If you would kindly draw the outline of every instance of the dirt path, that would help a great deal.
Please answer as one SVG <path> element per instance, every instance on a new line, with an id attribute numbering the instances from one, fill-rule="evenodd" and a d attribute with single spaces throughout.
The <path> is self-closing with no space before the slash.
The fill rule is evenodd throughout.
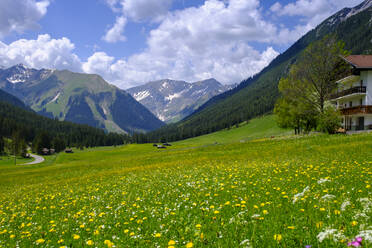
<path id="1" fill-rule="evenodd" d="M 35 159 L 35 160 L 31 162 L 23 164 L 24 165 L 31 165 L 40 163 L 44 161 L 45 160 L 42 156 L 31 154 L 29 155 Z"/>

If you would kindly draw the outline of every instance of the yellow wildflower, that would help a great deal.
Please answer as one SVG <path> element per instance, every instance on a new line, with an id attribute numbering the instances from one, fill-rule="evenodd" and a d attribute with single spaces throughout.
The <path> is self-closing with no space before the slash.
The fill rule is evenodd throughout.
<path id="1" fill-rule="evenodd" d="M 280 234 L 275 234 L 274 236 L 274 240 L 278 241 L 279 243 L 282 239 L 282 235 Z"/>
<path id="2" fill-rule="evenodd" d="M 190 242 L 186 244 L 186 248 L 192 248 L 193 247 L 193 243 L 191 242 Z"/>
<path id="3" fill-rule="evenodd" d="M 38 244 L 41 244 L 45 242 L 45 240 L 41 238 L 41 239 L 36 240 L 37 245 Z"/>

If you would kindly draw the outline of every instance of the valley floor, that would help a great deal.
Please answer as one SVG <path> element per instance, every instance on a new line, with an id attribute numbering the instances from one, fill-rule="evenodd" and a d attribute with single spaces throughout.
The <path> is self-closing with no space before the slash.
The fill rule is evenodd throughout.
<path id="1" fill-rule="evenodd" d="M 344 247 L 357 236 L 362 237 L 365 248 L 372 245 L 372 224 L 371 220 L 372 200 L 371 192 L 372 156 L 372 134 L 297 137 L 289 136 L 286 130 L 274 129 L 267 135 L 250 135 L 249 125 L 225 131 L 224 136 L 220 133 L 175 143 L 167 149 L 159 150 L 150 144 L 100 148 L 77 151 L 73 154 L 61 154 L 37 165 L 21 166 L 0 165 L 0 247 L 79 247 L 83 246 L 102 247 L 284 247 Z M 255 128 L 262 129 L 264 125 L 259 125 Z"/>

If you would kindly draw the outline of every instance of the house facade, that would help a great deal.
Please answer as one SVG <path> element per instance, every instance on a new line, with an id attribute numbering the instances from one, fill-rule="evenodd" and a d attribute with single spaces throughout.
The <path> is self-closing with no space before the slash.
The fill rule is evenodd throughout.
<path id="1" fill-rule="evenodd" d="M 352 66 L 352 75 L 340 80 L 337 82 L 338 86 L 337 92 L 331 96 L 331 101 L 335 104 L 342 114 L 342 125 L 344 129 L 348 131 L 350 130 L 354 131 L 363 130 L 372 130 L 372 55 L 351 55 L 343 59 Z"/>

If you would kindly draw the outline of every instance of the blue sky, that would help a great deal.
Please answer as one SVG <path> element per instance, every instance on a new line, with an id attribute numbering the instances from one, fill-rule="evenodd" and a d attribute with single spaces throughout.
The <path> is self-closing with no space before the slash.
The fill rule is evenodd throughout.
<path id="1" fill-rule="evenodd" d="M 190 81 L 195 81 L 213 77 L 225 84 L 236 83 L 259 72 L 273 59 L 304 34 L 332 14 L 345 7 L 353 7 L 363 0 L 261 0 L 91 0 L 2 0 L 0 4 L 0 66 L 8 67 L 18 63 L 23 63 L 29 67 L 65 69 L 80 72 L 100 74 L 109 82 L 121 88 L 126 88 L 142 84 L 148 81 L 166 78 Z"/>

